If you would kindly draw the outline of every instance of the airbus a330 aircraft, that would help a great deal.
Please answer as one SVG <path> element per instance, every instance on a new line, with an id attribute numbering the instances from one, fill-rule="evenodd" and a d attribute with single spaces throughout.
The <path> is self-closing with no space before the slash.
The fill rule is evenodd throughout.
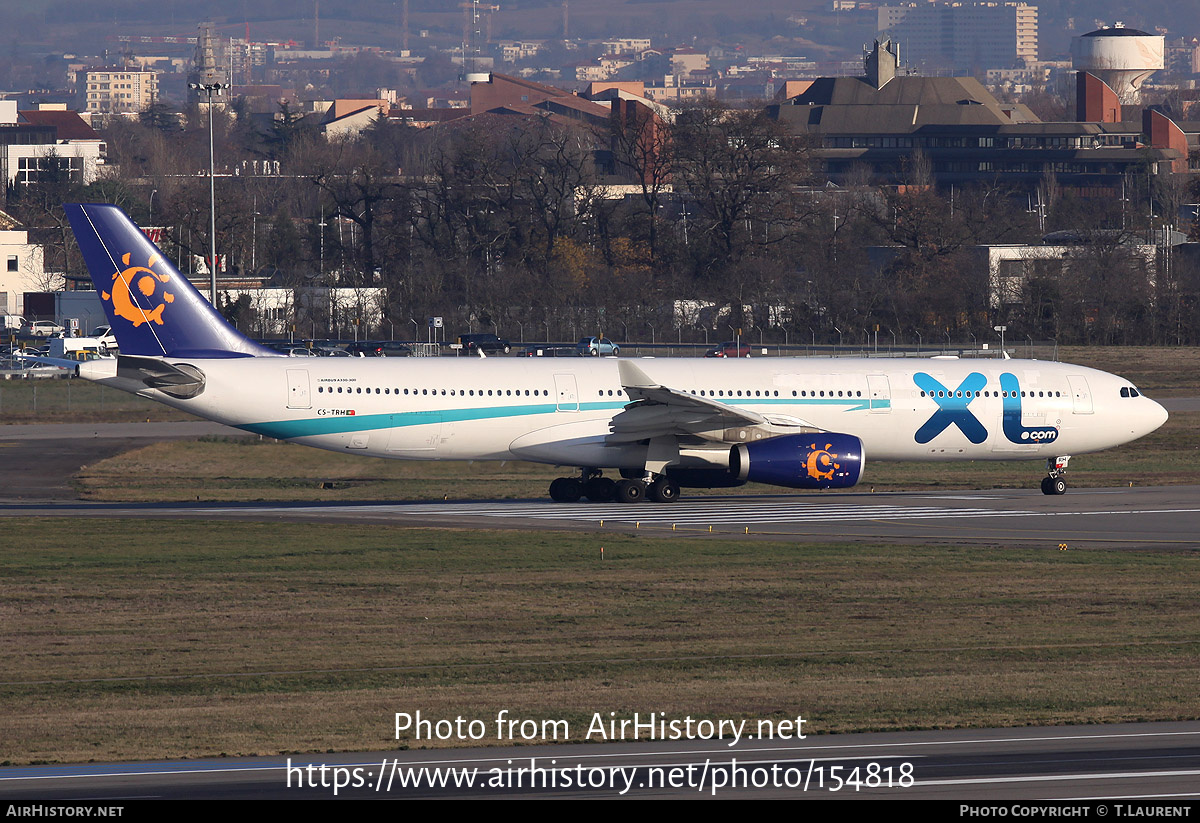
<path id="1" fill-rule="evenodd" d="M 78 364 L 79 376 L 163 402 L 202 417 L 275 438 L 336 451 L 399 459 L 438 460 L 516 459 L 578 468 L 578 474 L 555 479 L 549 493 L 555 501 L 674 501 L 681 486 L 726 487 L 753 481 L 800 489 L 853 487 L 861 478 L 868 459 L 941 462 L 971 460 L 1045 459 L 1044 493 L 1063 494 L 1069 456 L 1125 444 L 1159 428 L 1168 417 L 1164 409 L 1121 377 L 1080 366 L 1027 360 L 765 358 L 761 359 L 290 358 L 256 344 L 231 327 L 116 206 L 71 204 L 66 211 L 119 345 L 120 357 Z M 602 475 L 605 468 L 620 473 L 620 481 Z"/>

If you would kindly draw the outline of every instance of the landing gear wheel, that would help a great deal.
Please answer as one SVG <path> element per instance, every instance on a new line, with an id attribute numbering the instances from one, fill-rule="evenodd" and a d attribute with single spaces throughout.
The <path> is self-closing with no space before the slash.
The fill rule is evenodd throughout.
<path id="1" fill-rule="evenodd" d="M 622 503 L 638 503 L 646 496 L 646 486 L 644 482 L 640 480 L 630 480 L 626 479 L 615 483 L 615 501 Z"/>
<path id="2" fill-rule="evenodd" d="M 579 501 L 583 493 L 583 485 L 578 478 L 556 478 L 550 485 L 549 492 L 552 499 L 556 502 L 562 502 L 571 503 Z"/>
<path id="3" fill-rule="evenodd" d="M 1044 495 L 1064 495 L 1067 488 L 1067 485 L 1064 478 L 1060 477 L 1045 477 L 1041 483 L 1041 489 Z"/>
<path id="4" fill-rule="evenodd" d="M 595 477 L 586 481 L 583 486 L 583 495 L 591 502 L 610 502 L 614 500 L 616 493 L 616 482 L 610 478 L 602 477 Z"/>
<path id="5" fill-rule="evenodd" d="M 661 503 L 672 503 L 678 500 L 679 494 L 679 486 L 675 483 L 664 477 L 660 477 L 651 483 L 647 490 L 647 496 L 649 500 Z"/>

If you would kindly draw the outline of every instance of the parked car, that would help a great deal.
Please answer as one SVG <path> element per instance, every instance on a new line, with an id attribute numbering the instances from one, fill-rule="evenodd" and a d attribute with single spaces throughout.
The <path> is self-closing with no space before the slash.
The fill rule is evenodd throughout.
<path id="1" fill-rule="evenodd" d="M 383 355 L 383 347 L 381 343 L 369 341 L 360 341 L 349 344 L 344 350 L 352 356 L 378 357 Z"/>
<path id="2" fill-rule="evenodd" d="M 95 328 L 91 333 L 90 337 L 95 338 L 98 342 L 101 353 L 112 349 L 118 349 L 118 344 L 115 336 L 112 332 L 110 326 L 104 325 Z"/>
<path id="3" fill-rule="evenodd" d="M 408 345 L 395 341 L 387 341 L 382 343 L 381 348 L 381 356 L 388 357 L 405 357 L 412 356 L 412 350 Z"/>
<path id="4" fill-rule="evenodd" d="M 30 337 L 47 337 L 65 332 L 64 327 L 52 321 L 40 320 L 38 321 L 26 321 L 26 325 L 22 326 L 19 332 L 19 336 Z"/>
<path id="5" fill-rule="evenodd" d="M 464 350 L 472 354 L 477 350 L 482 350 L 485 354 L 500 353 L 508 354 L 511 350 L 511 343 L 507 340 L 499 338 L 497 335 L 489 333 L 479 333 L 462 335 L 457 339 Z"/>
<path id="6" fill-rule="evenodd" d="M 713 348 L 706 352 L 705 357 L 738 358 L 750 357 L 750 346 L 747 344 L 740 344 L 735 341 L 727 341 Z"/>
<path id="7" fill-rule="evenodd" d="M 618 356 L 620 351 L 619 347 L 606 337 L 587 337 L 579 340 L 577 347 L 581 354 L 588 356 Z"/>

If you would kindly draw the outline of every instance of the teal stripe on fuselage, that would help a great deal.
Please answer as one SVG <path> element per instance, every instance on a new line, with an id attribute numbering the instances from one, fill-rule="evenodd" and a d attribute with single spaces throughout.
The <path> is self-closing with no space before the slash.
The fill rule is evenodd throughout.
<path id="1" fill-rule="evenodd" d="M 554 403 L 494 407 L 464 408 L 357 415 L 344 415 L 242 424 L 237 427 L 258 434 L 284 440 L 302 437 L 366 431 L 448 422 L 462 422 L 548 414 L 559 411 Z M 728 404 L 734 407 L 757 405 L 793 405 L 826 406 L 855 403 L 843 411 L 865 411 L 870 409 L 870 400 L 848 400 L 844 398 L 751 398 L 740 404 Z M 628 405 L 628 401 L 579 403 L 579 411 L 618 410 Z M 884 407 L 890 407 L 890 400 L 879 400 Z"/>

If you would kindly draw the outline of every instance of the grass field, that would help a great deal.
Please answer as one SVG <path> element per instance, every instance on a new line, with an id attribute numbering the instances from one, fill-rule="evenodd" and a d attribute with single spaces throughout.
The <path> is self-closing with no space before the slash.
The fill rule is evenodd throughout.
<path id="1" fill-rule="evenodd" d="M 519 718 L 568 721 L 577 740 L 592 712 L 778 720 L 803 714 L 813 732 L 1200 718 L 1200 610 L 1193 592 L 1199 552 L 1113 552 L 872 545 L 798 545 L 723 537 L 666 538 L 289 524 L 7 519 L 0 567 L 0 762 L 19 763 L 372 749 L 424 743 L 392 740 L 393 713 L 420 710 L 426 717 L 491 719 L 503 708 Z M 89 467 L 77 477 L 82 496 L 96 500 L 398 499 L 543 497 L 553 468 L 517 463 L 436 464 L 363 459 L 251 437 L 149 445 Z M 1200 413 L 1182 413 L 1136 445 L 1072 461 L 1073 485 L 1199 483 Z M 1042 474 L 1038 463 L 964 464 L 929 469 L 922 464 L 871 464 L 863 488 L 1032 486 Z M 1191 350 L 1092 352 L 1151 392 L 1200 393 L 1200 358 Z M 37 420 L 96 419 L 77 391 L 97 388 L 48 380 L 39 385 Z M 5 422 L 25 390 L 5 384 L 0 390 Z M 116 419 L 145 419 L 139 398 L 134 407 L 108 409 Z"/>
<path id="2" fill-rule="evenodd" d="M 420 743 L 392 739 L 393 712 L 421 710 L 427 718 L 490 718 L 505 708 L 516 718 L 567 720 L 578 738 L 592 712 L 660 712 L 712 719 L 808 717 L 810 732 L 1181 719 L 1200 717 L 1200 611 L 1194 590 L 1197 553 L 1011 550 L 871 545 L 793 545 L 726 538 L 646 539 L 617 535 L 428 531 L 380 527 L 181 522 L 5 520 L 7 549 L 0 557 L 0 762 L 19 763 L 390 748 Z"/>
<path id="3" fill-rule="evenodd" d="M 197 419 L 191 415 L 177 411 L 152 400 L 77 379 L 28 379 L 0 381 L 0 424 L 75 423 L 127 422 L 145 420 L 160 421 Z"/>

